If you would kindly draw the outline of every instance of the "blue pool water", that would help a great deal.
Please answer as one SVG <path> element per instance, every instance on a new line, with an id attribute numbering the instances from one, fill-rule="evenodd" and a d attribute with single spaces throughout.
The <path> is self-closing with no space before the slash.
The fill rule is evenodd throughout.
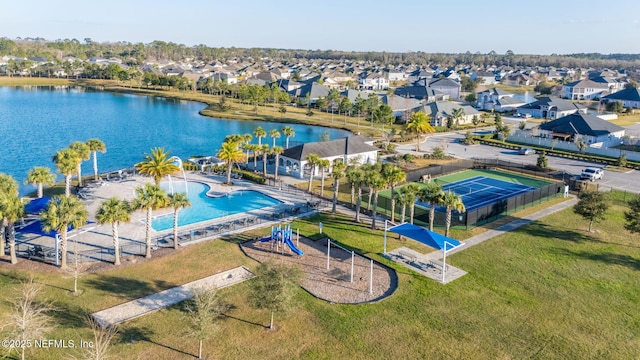
<path id="1" fill-rule="evenodd" d="M 250 190 L 246 190 L 230 192 L 228 196 L 217 197 L 213 198 L 206 195 L 210 188 L 208 185 L 197 182 L 188 182 L 188 196 L 191 203 L 191 207 L 181 209 L 178 216 L 179 226 L 187 225 L 248 211 L 269 207 L 282 203 L 282 202 L 257 191 Z M 174 219 L 172 214 L 154 218 L 152 224 L 152 228 L 157 231 L 167 230 L 172 228 Z M 185 192 L 185 182 L 175 180 L 170 184 L 166 182 L 160 186 L 170 194 L 172 185 L 174 192 Z M 161 212 L 167 212 L 164 208 Z"/>
<path id="2" fill-rule="evenodd" d="M 0 87 L 0 149 L 2 156 L 0 163 L 0 173 L 6 173 L 14 177 L 21 186 L 21 195 L 33 190 L 33 186 L 22 184 L 27 172 L 33 166 L 47 166 L 56 171 L 51 159 L 57 150 L 67 147 L 72 141 L 85 141 L 91 138 L 99 138 L 106 144 L 107 153 L 98 153 L 99 171 L 103 172 L 129 168 L 143 159 L 152 147 L 162 147 L 183 159 L 196 155 L 215 155 L 226 135 L 252 133 L 257 126 L 262 126 L 268 133 L 272 129 L 281 129 L 285 124 L 270 122 L 227 120 L 208 118 L 198 114 L 206 105 L 199 103 L 161 98 L 92 91 L 84 88 L 68 87 Z M 327 131 L 331 140 L 346 136 L 350 133 L 343 130 L 295 124 L 291 124 L 295 131 L 295 136 L 290 139 L 290 144 L 303 143 L 320 140 L 322 134 Z M 82 167 L 84 176 L 92 173 L 92 161 L 84 161 Z M 284 147 L 285 140 L 284 135 L 275 142 Z M 268 137 L 261 140 L 271 146 L 273 140 Z"/>

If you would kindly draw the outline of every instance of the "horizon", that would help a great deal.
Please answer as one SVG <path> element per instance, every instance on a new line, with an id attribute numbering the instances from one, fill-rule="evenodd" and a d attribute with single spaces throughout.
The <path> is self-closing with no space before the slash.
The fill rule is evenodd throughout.
<path id="1" fill-rule="evenodd" d="M 635 35 L 640 31 L 640 3 L 626 0 L 615 6 L 625 11 L 614 16 L 602 12 L 602 3 L 593 0 L 558 2 L 542 0 L 532 4 L 513 4 L 506 0 L 495 0 L 489 4 L 460 0 L 454 10 L 446 4 L 426 4 L 403 0 L 390 5 L 377 0 L 342 3 L 336 0 L 329 0 L 320 5 L 298 3 L 288 0 L 273 4 L 250 0 L 233 7 L 212 4 L 203 0 L 191 0 L 178 10 L 176 3 L 162 0 L 151 3 L 114 0 L 106 6 L 114 11 L 105 11 L 103 3 L 89 3 L 71 0 L 57 6 L 49 1 L 33 0 L 28 8 L 14 1 L 4 5 L 0 17 L 0 35 L 9 38 L 43 38 L 49 41 L 76 39 L 82 42 L 86 37 L 96 42 L 150 43 L 154 41 L 164 41 L 188 46 L 205 45 L 209 47 L 264 48 L 294 50 L 313 50 L 351 52 L 390 52 L 397 53 L 418 52 L 452 54 L 469 53 L 487 54 L 493 51 L 502 55 L 509 51 L 523 55 L 566 55 L 587 53 L 612 54 L 640 54 L 640 43 Z"/>

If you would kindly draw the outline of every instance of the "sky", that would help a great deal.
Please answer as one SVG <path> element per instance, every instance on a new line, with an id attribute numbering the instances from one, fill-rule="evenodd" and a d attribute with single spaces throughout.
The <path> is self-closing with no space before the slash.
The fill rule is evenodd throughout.
<path id="1" fill-rule="evenodd" d="M 149 43 L 157 39 L 191 46 L 201 44 L 213 47 L 246 47 L 324 50 L 405 52 L 418 51 L 433 53 L 496 52 L 501 55 L 510 50 L 517 54 L 624 53 L 640 53 L 640 0 L 595 1 L 591 0 L 538 0 L 534 1 L 506 0 L 460 0 L 456 1 L 410 0 L 383 1 L 379 0 L 328 0 L 316 1 L 262 0 L 181 0 L 111 0 L 107 1 L 67 0 L 29 0 L 24 3 L 17 1 L 4 1 L 0 8 L 0 37 L 41 37 L 49 40 L 90 38 L 94 41 L 120 41 Z"/>

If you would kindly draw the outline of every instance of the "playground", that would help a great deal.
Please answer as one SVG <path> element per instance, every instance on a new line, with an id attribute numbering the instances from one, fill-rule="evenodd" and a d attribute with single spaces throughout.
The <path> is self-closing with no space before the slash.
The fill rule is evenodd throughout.
<path id="1" fill-rule="evenodd" d="M 259 262 L 264 262 L 268 260 L 282 261 L 290 265 L 298 266 L 305 274 L 305 279 L 302 287 L 316 297 L 334 303 L 356 304 L 379 301 L 391 295 L 396 290 L 398 283 L 397 276 L 394 270 L 388 268 L 373 260 L 351 252 L 330 239 L 326 238 L 315 240 L 299 235 L 287 226 L 277 226 L 272 229 L 271 236 L 249 240 L 241 244 L 242 251 L 248 256 Z"/>

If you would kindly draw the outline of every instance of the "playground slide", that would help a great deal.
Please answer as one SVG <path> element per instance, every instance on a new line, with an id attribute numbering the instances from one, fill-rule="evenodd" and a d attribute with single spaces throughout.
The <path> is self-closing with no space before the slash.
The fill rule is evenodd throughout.
<path id="1" fill-rule="evenodd" d="M 285 243 L 289 246 L 292 251 L 298 255 L 302 256 L 304 253 L 302 250 L 298 249 L 292 241 L 288 238 L 286 238 L 285 241 Z"/>

